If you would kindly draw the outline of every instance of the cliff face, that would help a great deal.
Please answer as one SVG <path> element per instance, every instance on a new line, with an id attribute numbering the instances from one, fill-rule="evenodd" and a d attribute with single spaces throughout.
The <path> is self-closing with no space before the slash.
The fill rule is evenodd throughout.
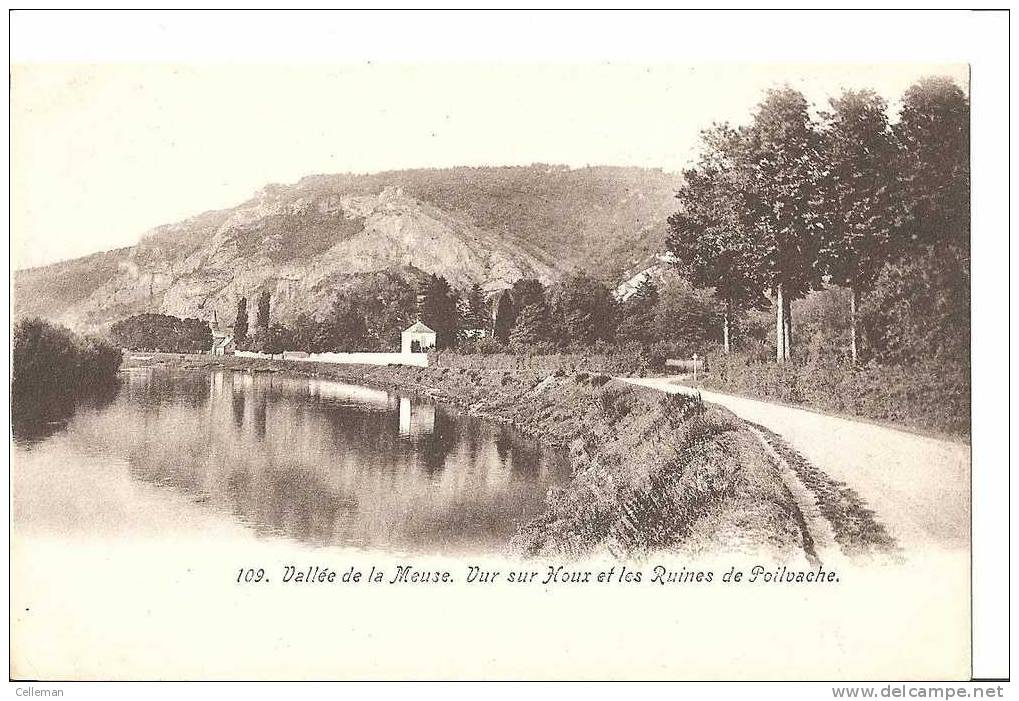
<path id="1" fill-rule="evenodd" d="M 433 273 L 444 276 L 456 287 L 465 288 L 476 282 L 489 291 L 504 289 L 523 276 L 551 282 L 564 270 L 587 261 L 589 270 L 610 280 L 617 272 L 605 250 L 634 251 L 657 246 L 671 193 L 670 177 L 653 170 L 651 193 L 632 190 L 635 169 L 598 169 L 592 186 L 590 172 L 561 170 L 557 173 L 581 173 L 573 188 L 551 188 L 543 197 L 537 184 L 529 192 L 519 186 L 529 169 L 493 169 L 498 187 L 486 181 L 484 169 L 455 169 L 451 171 L 410 171 L 372 176 L 314 176 L 291 186 L 269 185 L 239 207 L 207 213 L 151 231 L 135 246 L 14 274 L 14 315 L 41 315 L 81 329 L 98 329 L 131 314 L 154 311 L 185 317 L 232 319 L 239 296 L 251 299 L 264 289 L 272 292 L 275 318 L 285 320 L 301 312 L 325 312 L 337 291 L 378 273 L 396 274 L 411 280 Z M 605 196 L 613 170 L 622 173 L 619 198 Z M 587 230 L 593 254 L 587 257 L 577 239 Z M 560 201 L 548 202 L 548 194 L 559 194 Z"/>

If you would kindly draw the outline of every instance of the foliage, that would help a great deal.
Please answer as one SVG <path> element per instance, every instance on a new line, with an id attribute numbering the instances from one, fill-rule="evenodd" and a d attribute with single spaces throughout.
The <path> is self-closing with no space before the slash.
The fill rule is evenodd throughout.
<path id="1" fill-rule="evenodd" d="M 965 358 L 969 334 L 969 108 L 965 93 L 948 78 L 923 79 L 906 91 L 897 123 L 890 128 L 885 101 L 869 90 L 845 91 L 815 123 L 803 96 L 789 87 L 770 91 L 747 126 L 736 129 L 723 125 L 704 131 L 702 156 L 695 167 L 685 172 L 677 211 L 670 219 L 669 247 L 683 273 L 698 287 L 713 289 L 724 310 L 744 308 L 742 348 L 756 357 L 766 344 L 754 310 L 763 291 L 776 295 L 777 331 L 772 347 L 784 361 L 794 337 L 791 319 L 796 301 L 825 286 L 848 287 L 848 294 L 836 297 L 857 315 L 834 309 L 828 325 L 809 320 L 794 336 L 807 344 L 808 356 L 857 357 L 859 315 L 868 357 L 884 362 L 913 362 L 933 358 Z M 943 257 L 935 261 L 934 245 Z"/>
<path id="2" fill-rule="evenodd" d="M 548 339 L 549 333 L 547 318 L 548 310 L 543 299 L 535 302 L 529 303 L 522 307 L 517 317 L 509 338 L 511 344 L 516 347 L 536 345 Z"/>
<path id="3" fill-rule="evenodd" d="M 896 154 L 886 116 L 887 104 L 872 91 L 847 91 L 830 101 L 831 111 L 824 113 L 825 127 L 822 135 L 821 162 L 821 185 L 823 228 L 820 263 L 832 283 L 860 290 L 869 290 L 887 256 L 889 243 L 898 213 L 898 189 L 893 176 Z"/>
<path id="4" fill-rule="evenodd" d="M 874 357 L 881 362 L 917 362 L 927 359 L 951 359 L 968 362 L 970 337 L 970 274 L 968 254 L 950 245 L 932 246 L 903 257 L 883 267 L 875 283 L 874 289 L 861 311 L 867 343 Z"/>
<path id="5" fill-rule="evenodd" d="M 116 375 L 122 360 L 121 351 L 105 340 L 91 336 L 82 336 L 38 318 L 30 318 L 17 321 L 12 329 L 12 367 L 11 394 L 15 407 L 43 396 L 68 394 L 109 384 Z"/>
<path id="6" fill-rule="evenodd" d="M 452 347 L 457 342 L 459 321 L 458 306 L 458 296 L 445 278 L 433 274 L 429 276 L 423 285 L 420 293 L 419 308 L 421 321 L 431 328 L 436 332 L 436 347 L 441 348 Z"/>
<path id="7" fill-rule="evenodd" d="M 328 344 L 332 350 L 343 351 L 357 351 L 365 349 L 368 333 L 365 318 L 357 300 L 341 296 L 334 303 L 326 324 Z"/>
<path id="8" fill-rule="evenodd" d="M 401 340 L 400 333 L 414 322 L 416 309 L 417 299 L 415 288 L 398 275 L 383 275 L 373 277 L 366 286 L 350 294 L 364 318 L 367 341 L 363 349 L 368 350 L 390 351 L 399 349 Z"/>
<path id="9" fill-rule="evenodd" d="M 502 343 L 507 343 L 512 329 L 516 314 L 511 296 L 508 291 L 503 291 L 498 297 L 493 327 L 493 336 Z"/>
<path id="10" fill-rule="evenodd" d="M 934 77 L 921 80 L 908 89 L 903 97 L 899 120 L 893 130 L 899 149 L 899 171 L 904 191 L 905 216 L 900 239 L 904 245 L 916 244 L 922 248 L 939 244 L 951 245 L 968 255 L 970 228 L 969 103 L 963 91 L 950 79 Z"/>
<path id="11" fill-rule="evenodd" d="M 278 323 L 272 323 L 259 337 L 257 348 L 259 352 L 271 355 L 278 355 L 283 353 L 288 347 L 292 345 L 292 341 L 289 329 Z"/>
<path id="12" fill-rule="evenodd" d="M 780 284 L 789 299 L 794 299 L 819 286 L 821 281 L 818 253 L 821 244 L 819 206 L 817 186 L 820 137 L 803 95 L 789 87 L 769 90 L 742 139 L 742 166 L 747 169 L 752 233 L 759 260 L 759 272 L 763 281 L 774 290 Z"/>
<path id="13" fill-rule="evenodd" d="M 968 436 L 970 428 L 970 403 L 969 364 L 952 360 L 927 360 L 907 365 L 883 365 L 871 364 L 858 368 L 847 362 L 839 362 L 820 354 L 809 359 L 783 364 L 759 362 L 743 354 L 712 357 L 709 361 L 709 372 L 703 380 L 706 386 L 724 391 L 795 404 L 802 404 L 825 411 L 848 414 L 954 436 Z"/>
<path id="14" fill-rule="evenodd" d="M 537 304 L 545 304 L 547 297 L 547 289 L 540 281 L 530 278 L 523 278 L 514 282 L 510 290 L 510 294 L 512 298 L 514 307 L 518 310 L 522 310 L 525 306 Z"/>
<path id="15" fill-rule="evenodd" d="M 720 341 L 722 309 L 718 300 L 710 291 L 695 288 L 681 279 L 672 279 L 659 290 L 659 301 L 654 316 L 654 326 L 657 339 L 670 344 L 672 349 L 670 357 L 690 357 L 695 351 L 703 355 Z"/>
<path id="16" fill-rule="evenodd" d="M 650 278 L 646 278 L 629 298 L 620 305 L 619 314 L 619 321 L 616 333 L 617 340 L 623 342 L 629 341 L 647 345 L 654 342 L 660 338 L 660 330 L 657 324 L 657 314 L 660 304 L 658 288 Z"/>
<path id="17" fill-rule="evenodd" d="M 598 341 L 608 342 L 614 338 L 616 321 L 616 303 L 608 288 L 583 271 L 578 271 L 553 286 L 548 292 L 549 320 L 550 339 L 563 346 L 580 347 L 590 347 Z"/>
<path id="18" fill-rule="evenodd" d="M 238 300 L 236 315 L 233 330 L 234 341 L 237 347 L 242 349 L 247 347 L 248 335 L 248 321 L 247 298 L 243 296 Z"/>
<path id="19" fill-rule="evenodd" d="M 744 135 L 723 124 L 701 133 L 705 147 L 697 166 L 684 172 L 684 185 L 678 192 L 679 210 L 669 218 L 668 248 L 676 257 L 685 276 L 698 287 L 713 288 L 732 318 L 744 309 L 763 306 L 766 302 L 762 292 L 761 272 L 749 215 L 751 210 L 749 172 L 743 140 Z"/>
<path id="20" fill-rule="evenodd" d="M 259 295 L 258 302 L 256 320 L 256 329 L 261 330 L 269 329 L 270 324 L 270 305 L 271 297 L 268 291 L 263 290 Z"/>
<path id="21" fill-rule="evenodd" d="M 465 329 L 490 331 L 492 320 L 486 295 L 480 284 L 474 283 L 464 297 L 464 312 L 462 316 L 462 324 Z"/>
<path id="22" fill-rule="evenodd" d="M 208 351 L 212 348 L 213 338 L 208 322 L 193 318 L 181 319 L 174 316 L 159 314 L 139 314 L 117 322 L 110 328 L 110 335 L 116 344 L 133 350 L 184 353 L 195 353 Z"/>

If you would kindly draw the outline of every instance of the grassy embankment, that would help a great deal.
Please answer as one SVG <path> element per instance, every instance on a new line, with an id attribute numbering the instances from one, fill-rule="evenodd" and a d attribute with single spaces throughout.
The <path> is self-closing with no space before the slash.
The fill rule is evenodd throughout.
<path id="1" fill-rule="evenodd" d="M 705 407 L 691 398 L 635 387 L 592 372 L 548 373 L 525 370 L 396 366 L 378 367 L 195 356 L 158 356 L 142 364 L 160 363 L 175 367 L 222 367 L 332 378 L 431 397 L 474 415 L 512 424 L 552 445 L 568 450 L 573 470 L 572 480 L 548 493 L 548 510 L 521 529 L 513 545 L 522 554 L 583 556 L 606 550 L 619 555 L 637 556 L 666 548 L 689 553 L 737 551 L 793 554 L 810 548 L 796 504 L 759 442 L 738 418 L 722 408 Z"/>

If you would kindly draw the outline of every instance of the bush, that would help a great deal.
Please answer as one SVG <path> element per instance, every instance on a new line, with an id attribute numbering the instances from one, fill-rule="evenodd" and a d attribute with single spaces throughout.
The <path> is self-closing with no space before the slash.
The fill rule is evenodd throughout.
<path id="1" fill-rule="evenodd" d="M 851 364 L 837 361 L 823 354 L 812 355 L 804 361 L 781 364 L 764 362 L 745 354 L 734 354 L 729 356 L 717 355 L 710 360 L 710 373 L 704 377 L 704 385 L 720 390 L 788 403 L 802 404 L 822 410 L 853 415 L 951 435 L 968 436 L 970 432 L 970 394 L 969 363 L 953 361 L 926 361 L 908 365 L 869 365 L 855 369 Z"/>
<path id="2" fill-rule="evenodd" d="M 56 326 L 38 318 L 19 320 L 13 328 L 11 393 L 15 404 L 40 396 L 71 394 L 78 391 L 110 384 L 119 369 L 122 358 L 120 350 L 103 339 L 77 335 L 62 327 Z"/>

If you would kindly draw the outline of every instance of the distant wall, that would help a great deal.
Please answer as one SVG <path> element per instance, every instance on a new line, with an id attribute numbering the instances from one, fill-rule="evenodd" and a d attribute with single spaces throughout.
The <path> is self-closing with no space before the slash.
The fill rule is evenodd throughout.
<path id="1" fill-rule="evenodd" d="M 269 359 L 284 359 L 303 362 L 315 362 L 345 364 L 378 365 L 406 365 L 427 367 L 429 363 L 427 353 L 374 353 L 370 352 L 356 353 L 321 353 L 287 352 L 281 355 L 275 355 L 246 351 L 237 351 L 233 354 L 238 357 Z"/>
<path id="2" fill-rule="evenodd" d="M 483 354 L 464 354 L 446 350 L 429 353 L 430 366 L 455 369 L 471 369 L 500 371 L 521 370 L 545 373 L 563 372 L 572 373 L 582 371 L 612 374 L 644 374 L 660 370 L 661 363 L 656 363 L 653 358 L 630 353 L 602 354 L 555 353 L 538 355 L 503 353 Z"/>

